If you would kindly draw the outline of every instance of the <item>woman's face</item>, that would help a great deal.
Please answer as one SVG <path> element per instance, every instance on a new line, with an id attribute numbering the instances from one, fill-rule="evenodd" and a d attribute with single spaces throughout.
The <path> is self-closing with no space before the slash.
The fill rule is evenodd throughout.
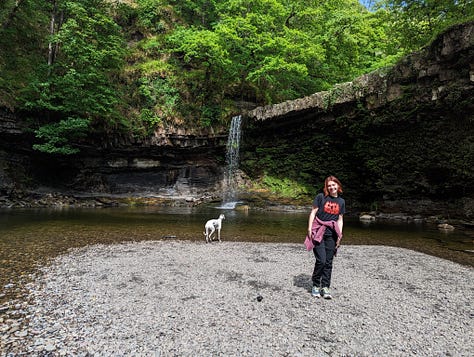
<path id="1" fill-rule="evenodd" d="M 338 194 L 338 184 L 334 181 L 328 181 L 327 186 L 328 191 L 330 196 L 332 196 L 336 197 Z"/>

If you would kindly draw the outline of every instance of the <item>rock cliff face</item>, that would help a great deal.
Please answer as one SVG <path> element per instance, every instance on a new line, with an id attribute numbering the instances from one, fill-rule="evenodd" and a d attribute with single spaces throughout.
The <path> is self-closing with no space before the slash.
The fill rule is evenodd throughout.
<path id="1" fill-rule="evenodd" d="M 195 199 L 203 196 L 211 197 L 221 190 L 221 181 L 225 159 L 226 132 L 188 131 L 173 128 L 167 131 L 157 131 L 149 138 L 140 141 L 132 138 L 119 136 L 94 138 L 85 143 L 78 155 L 63 157 L 42 154 L 31 149 L 32 136 L 25 132 L 21 122 L 11 113 L 2 110 L 0 114 L 0 133 L 2 140 L 0 147 L 0 191 L 4 196 L 31 190 L 38 192 L 59 192 L 71 195 L 94 196 L 136 196 L 184 198 Z"/>
<path id="2" fill-rule="evenodd" d="M 257 108 L 245 114 L 247 124 L 243 142 L 242 169 L 256 176 L 264 174 L 280 177 L 287 177 L 320 188 L 325 177 L 330 174 L 338 176 L 345 184 L 347 197 L 354 207 L 362 203 L 359 207 L 416 213 L 470 216 L 474 215 L 474 100 L 474 22 L 452 27 L 426 48 L 405 58 L 392 68 L 377 71 L 337 86 L 331 91 L 316 93 L 307 97 L 270 106 Z"/>
<path id="3" fill-rule="evenodd" d="M 405 58 L 392 68 L 377 71 L 337 86 L 331 91 L 316 93 L 307 97 L 245 112 L 241 148 L 241 169 L 255 180 L 264 174 L 284 178 L 289 178 L 318 190 L 324 177 L 332 173 L 344 182 L 346 199 L 353 209 L 379 209 L 414 213 L 474 216 L 474 174 L 472 168 L 474 161 L 474 22 L 450 28 L 428 47 Z M 120 195 L 186 197 L 220 196 L 225 161 L 226 129 L 215 132 L 167 128 L 142 141 L 118 136 L 93 138 L 84 144 L 79 155 L 71 157 L 46 156 L 31 150 L 32 138 L 13 114 L 3 110 L 0 114 L 0 194 L 5 197 L 19 190 L 62 191 L 91 195 Z"/>

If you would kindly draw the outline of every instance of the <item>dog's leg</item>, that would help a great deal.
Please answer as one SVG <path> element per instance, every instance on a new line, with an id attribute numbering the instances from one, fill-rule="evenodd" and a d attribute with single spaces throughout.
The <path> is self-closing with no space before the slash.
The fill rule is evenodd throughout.
<path id="1" fill-rule="evenodd" d="M 215 229 L 213 225 L 210 229 L 209 237 L 209 241 L 212 242 L 212 237 L 213 233 L 215 236 Z"/>
<path id="2" fill-rule="evenodd" d="M 209 233 L 208 235 L 210 244 L 211 242 L 212 244 L 213 236 L 215 229 L 212 225 L 209 229 Z"/>

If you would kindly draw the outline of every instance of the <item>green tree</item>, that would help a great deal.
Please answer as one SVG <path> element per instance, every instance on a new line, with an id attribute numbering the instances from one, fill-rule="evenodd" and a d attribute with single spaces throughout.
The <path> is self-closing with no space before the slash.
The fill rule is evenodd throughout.
<path id="1" fill-rule="evenodd" d="M 226 115 L 228 100 L 245 100 L 262 104 L 268 104 L 296 98 L 329 88 L 335 83 L 346 81 L 396 59 L 398 54 L 391 41 L 387 39 L 384 12 L 371 13 L 355 0 L 328 0 L 316 3 L 309 0 L 261 0 L 181 1 L 139 0 L 138 17 L 140 25 L 149 24 L 149 32 L 138 48 L 145 54 L 141 68 L 166 68 L 159 76 L 173 79 L 172 83 L 178 88 L 181 99 L 180 113 L 199 113 L 201 123 L 208 125 L 220 120 Z M 153 112 L 166 112 L 163 101 L 147 107 Z M 154 83 L 146 73 L 141 71 L 148 81 L 138 80 L 142 89 L 145 82 L 150 86 Z M 203 18 L 195 19 L 201 8 L 210 9 Z M 148 87 L 147 92 L 152 92 L 153 87 Z M 154 64 L 147 67 L 146 62 Z"/>
<path id="2" fill-rule="evenodd" d="M 229 46 L 235 68 L 239 69 L 241 84 L 238 88 L 255 93 L 254 100 L 261 104 L 273 103 L 296 98 L 329 88 L 334 84 L 349 80 L 386 62 L 394 52 L 385 34 L 386 27 L 382 11 L 376 14 L 370 12 L 355 0 L 327 0 L 316 3 L 308 0 L 268 0 L 262 1 L 231 0 L 225 2 L 218 8 L 221 12 L 221 19 L 214 30 L 226 38 L 225 43 Z M 253 98 L 250 93 L 247 98 Z"/>
<path id="3" fill-rule="evenodd" d="M 120 97 L 116 79 L 123 64 L 125 46 L 118 27 L 107 12 L 108 8 L 105 2 L 100 0 L 81 0 L 79 1 L 59 1 L 51 7 L 52 18 L 60 18 L 60 21 L 55 21 L 56 27 L 51 36 L 51 46 L 57 49 L 53 56 L 50 49 L 48 59 L 42 67 L 38 68 L 39 78 L 31 83 L 23 107 L 39 116 L 39 128 L 35 134 L 44 142 L 33 146 L 39 150 L 52 153 L 70 154 L 78 150 L 71 145 L 73 139 L 86 135 L 91 125 L 102 127 L 115 126 L 119 116 L 118 108 Z"/>
<path id="4" fill-rule="evenodd" d="M 18 107 L 18 98 L 20 98 L 25 87 L 36 75 L 36 70 L 44 61 L 43 56 L 47 50 L 47 44 L 44 40 L 48 33 L 48 17 L 44 10 L 49 7 L 48 1 L 38 0 L 6 0 L 0 7 L 0 106 L 4 106 L 13 109 Z"/>
<path id="5" fill-rule="evenodd" d="M 179 57 L 185 70 L 183 78 L 193 97 L 193 101 L 199 109 L 201 113 L 201 118 L 206 125 L 210 124 L 215 116 L 219 116 L 219 113 L 215 113 L 211 108 L 216 106 L 224 100 L 225 88 L 227 84 L 230 76 L 229 71 L 231 64 L 228 53 L 221 38 L 215 32 L 203 29 L 192 28 L 178 28 L 168 39 L 171 51 Z"/>
<path id="6" fill-rule="evenodd" d="M 432 40 L 441 32 L 451 25 L 474 19 L 474 2 L 471 0 L 380 0 L 377 4 L 378 8 L 386 9 L 390 15 L 390 20 L 392 24 L 393 34 L 401 37 L 400 45 L 404 54 L 418 49 L 427 44 Z"/>
<path id="7" fill-rule="evenodd" d="M 0 105 L 24 110 L 37 120 L 34 124 L 39 142 L 36 148 L 48 152 L 72 153 L 76 151 L 75 140 L 95 129 L 114 130 L 124 124 L 135 134 L 147 135 L 156 127 L 170 121 L 178 125 L 212 125 L 225 123 L 230 113 L 236 112 L 236 101 L 248 101 L 261 105 L 280 102 L 308 95 L 383 66 L 392 64 L 403 55 L 424 45 L 437 33 L 452 24 L 473 18 L 473 0 L 381 0 L 369 11 L 356 0 L 186 0 L 141 0 L 113 2 L 108 0 L 5 0 L 0 10 Z"/>
<path id="8" fill-rule="evenodd" d="M 301 96 L 301 94 L 315 89 L 314 82 L 308 76 L 308 63 L 320 63 L 324 56 L 323 50 L 318 42 L 299 29 L 292 29 L 287 27 L 287 20 L 290 12 L 278 0 L 262 0 L 258 1 L 238 0 L 231 0 L 221 4 L 221 19 L 214 29 L 224 40 L 232 59 L 234 78 L 239 81 L 239 86 L 232 86 L 241 92 L 235 94 L 262 104 L 272 103 Z"/>
<path id="9" fill-rule="evenodd" d="M 172 5 L 176 12 L 184 19 L 186 23 L 192 26 L 202 26 L 203 28 L 210 29 L 215 22 L 216 22 L 218 18 L 218 14 L 216 11 L 216 7 L 218 6 L 219 0 L 170 0 L 168 4 Z"/>

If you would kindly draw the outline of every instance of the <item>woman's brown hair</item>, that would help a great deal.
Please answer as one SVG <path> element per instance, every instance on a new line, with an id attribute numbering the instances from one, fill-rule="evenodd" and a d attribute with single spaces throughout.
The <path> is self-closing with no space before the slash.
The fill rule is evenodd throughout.
<path id="1" fill-rule="evenodd" d="M 329 176 L 325 179 L 324 186 L 324 195 L 327 196 L 329 195 L 328 186 L 329 181 L 333 181 L 337 183 L 338 187 L 338 192 L 339 194 L 343 193 L 342 185 L 338 179 L 334 176 Z"/>

